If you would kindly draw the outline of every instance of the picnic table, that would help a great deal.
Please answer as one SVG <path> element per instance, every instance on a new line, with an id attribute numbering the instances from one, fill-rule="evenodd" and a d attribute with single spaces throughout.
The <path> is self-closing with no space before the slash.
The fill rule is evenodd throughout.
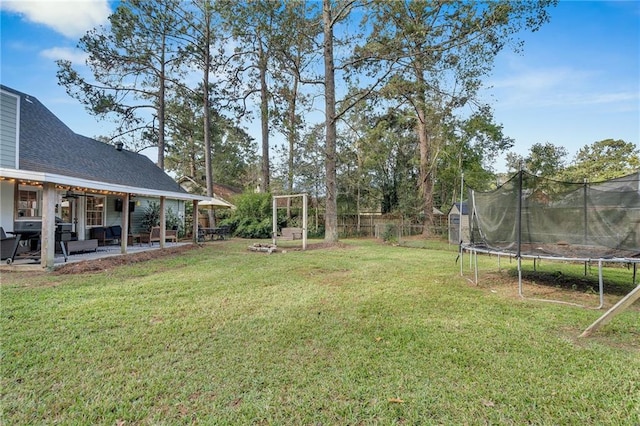
<path id="1" fill-rule="evenodd" d="M 201 238 L 203 240 L 208 236 L 210 240 L 223 240 L 229 237 L 230 230 L 228 226 L 224 225 L 219 227 L 205 228 L 199 228 L 202 233 Z"/>

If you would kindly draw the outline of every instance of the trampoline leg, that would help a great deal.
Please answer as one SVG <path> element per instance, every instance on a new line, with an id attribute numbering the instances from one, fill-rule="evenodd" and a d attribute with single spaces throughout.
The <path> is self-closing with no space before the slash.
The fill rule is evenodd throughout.
<path id="1" fill-rule="evenodd" d="M 478 285 L 478 260 L 477 251 L 475 254 L 475 259 L 474 264 L 475 270 L 474 275 L 475 273 L 475 284 Z"/>
<path id="2" fill-rule="evenodd" d="M 598 267 L 599 273 L 598 271 L 599 282 L 599 286 L 600 304 L 597 309 L 601 309 L 604 305 L 604 292 L 603 279 L 602 260 L 598 260 Z"/>
<path id="3" fill-rule="evenodd" d="M 519 256 L 517 259 L 518 280 L 518 292 L 520 297 L 524 298 L 522 284 L 522 276 L 521 263 L 521 259 Z"/>

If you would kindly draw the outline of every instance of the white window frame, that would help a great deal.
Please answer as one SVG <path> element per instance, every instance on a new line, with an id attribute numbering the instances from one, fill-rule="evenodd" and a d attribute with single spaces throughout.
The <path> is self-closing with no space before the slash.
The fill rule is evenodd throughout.
<path id="1" fill-rule="evenodd" d="M 103 227 L 105 223 L 105 217 L 106 209 L 107 197 L 103 195 L 89 195 L 89 194 L 85 196 L 85 216 L 86 224 L 85 224 L 87 228 L 98 227 Z M 98 202 L 101 198 L 102 203 Z M 94 206 L 90 206 L 93 202 Z"/>

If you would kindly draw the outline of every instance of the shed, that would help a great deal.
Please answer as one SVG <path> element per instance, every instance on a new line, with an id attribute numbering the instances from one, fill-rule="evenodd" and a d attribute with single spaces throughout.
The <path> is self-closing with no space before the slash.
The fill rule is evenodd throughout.
<path id="1" fill-rule="evenodd" d="M 470 239 L 470 233 L 468 209 L 467 202 L 458 203 L 453 204 L 448 213 L 448 236 L 450 244 L 459 244 L 460 242 L 469 243 Z"/>

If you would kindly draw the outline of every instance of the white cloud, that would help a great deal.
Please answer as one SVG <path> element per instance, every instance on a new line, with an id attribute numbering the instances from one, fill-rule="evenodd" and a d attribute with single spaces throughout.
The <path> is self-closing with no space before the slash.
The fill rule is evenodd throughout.
<path id="1" fill-rule="evenodd" d="M 509 74 L 503 78 L 496 79 L 490 83 L 495 88 L 521 91 L 526 92 L 537 92 L 541 90 L 551 90 L 569 85 L 575 85 L 586 80 L 590 75 L 589 73 L 564 67 L 565 68 L 553 68 L 529 70 L 522 72 L 517 71 Z"/>
<path id="2" fill-rule="evenodd" d="M 638 102 L 638 94 L 631 88 L 623 86 L 615 87 L 605 78 L 606 74 L 598 71 L 581 70 L 570 67 L 544 67 L 540 68 L 512 68 L 489 81 L 489 93 L 493 94 L 503 108 L 516 106 L 529 108 L 552 107 L 570 107 L 594 105 L 605 105 L 621 107 L 630 102 Z"/>
<path id="3" fill-rule="evenodd" d="M 111 10 L 107 0 L 20 0 L 3 0 L 0 4 L 1 10 L 20 14 L 27 20 L 38 24 L 42 24 L 69 38 L 77 38 L 83 35 L 86 31 L 106 22 Z"/>
<path id="4" fill-rule="evenodd" d="M 84 65 L 87 58 L 88 58 L 88 54 L 85 53 L 76 49 L 69 48 L 63 47 L 54 47 L 52 48 L 46 49 L 40 52 L 40 55 L 43 57 L 54 60 L 67 60 L 75 64 L 80 65 Z"/>

